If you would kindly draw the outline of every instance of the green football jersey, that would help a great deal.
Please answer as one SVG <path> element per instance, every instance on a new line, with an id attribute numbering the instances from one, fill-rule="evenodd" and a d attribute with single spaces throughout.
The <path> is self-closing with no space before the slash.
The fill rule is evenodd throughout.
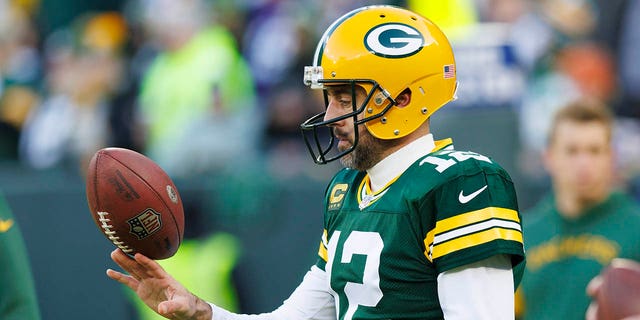
<path id="1" fill-rule="evenodd" d="M 403 173 L 377 192 L 370 192 L 368 173 L 349 169 L 339 171 L 329 184 L 325 197 L 324 232 L 320 246 L 317 266 L 327 272 L 339 319 L 443 319 L 443 313 L 439 303 L 437 291 L 437 275 L 442 272 L 499 254 L 511 255 L 513 266 L 524 263 L 523 240 L 516 197 L 512 181 L 506 171 L 486 157 L 476 153 L 456 151 L 450 148 L 435 151 L 417 160 Z M 513 271 L 516 287 L 520 280 L 521 272 Z M 523 270 L 521 266 L 513 270 Z"/>
<path id="2" fill-rule="evenodd" d="M 32 320 L 41 319 L 36 292 L 27 250 L 20 230 L 8 204 L 0 193 L 0 313 L 0 319 L 7 320 Z"/>

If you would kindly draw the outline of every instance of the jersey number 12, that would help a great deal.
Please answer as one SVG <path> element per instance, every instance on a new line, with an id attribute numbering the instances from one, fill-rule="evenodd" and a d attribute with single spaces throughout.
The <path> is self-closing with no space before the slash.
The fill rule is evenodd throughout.
<path id="1" fill-rule="evenodd" d="M 343 264 L 350 264 L 354 254 L 366 255 L 366 261 L 364 266 L 362 283 L 348 282 L 345 284 L 344 291 L 348 301 L 348 309 L 344 316 L 344 320 L 351 320 L 358 307 L 362 306 L 375 307 L 382 298 L 383 294 L 379 285 L 380 279 L 379 274 L 380 258 L 384 245 L 383 241 L 379 233 L 373 232 L 352 231 L 347 237 L 343 245 L 342 254 L 339 261 Z M 335 230 L 328 244 L 328 258 L 326 270 L 330 280 L 334 263 L 336 250 L 342 232 Z M 337 307 L 338 311 L 340 307 L 340 300 L 336 294 Z"/>

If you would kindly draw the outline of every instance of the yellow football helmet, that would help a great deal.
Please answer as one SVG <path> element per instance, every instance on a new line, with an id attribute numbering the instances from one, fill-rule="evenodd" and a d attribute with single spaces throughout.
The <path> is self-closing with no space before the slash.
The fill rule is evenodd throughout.
<path id="1" fill-rule="evenodd" d="M 427 19 L 411 11 L 397 7 L 384 5 L 364 7 L 351 11 L 335 21 L 326 31 L 317 46 L 312 66 L 304 67 L 304 83 L 314 89 L 324 89 L 329 85 L 342 85 L 361 86 L 367 93 L 367 100 L 359 107 L 353 98 L 353 112 L 337 118 L 324 120 L 324 112 L 305 121 L 301 126 L 306 143 L 315 162 L 321 164 L 338 159 L 353 150 L 357 144 L 357 126 L 363 123 L 373 136 L 382 139 L 396 139 L 406 136 L 422 125 L 435 111 L 454 98 L 457 86 L 455 62 L 451 46 L 447 38 L 437 26 Z M 333 123 L 349 117 L 354 119 L 356 136 L 353 147 L 329 157 L 335 141 L 331 131 L 329 143 L 324 146 L 320 141 L 322 134 L 318 133 L 318 129 L 327 127 Z M 411 102 L 402 108 L 396 105 L 395 98 L 407 89 L 411 91 Z"/>

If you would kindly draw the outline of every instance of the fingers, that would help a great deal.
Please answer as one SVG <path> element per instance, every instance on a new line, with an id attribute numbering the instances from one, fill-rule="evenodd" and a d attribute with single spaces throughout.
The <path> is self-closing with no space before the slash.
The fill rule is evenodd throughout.
<path id="1" fill-rule="evenodd" d="M 597 318 L 597 304 L 596 304 L 592 302 L 589 306 L 586 312 L 585 317 L 586 320 L 596 320 Z"/>
<path id="2" fill-rule="evenodd" d="M 137 252 L 134 257 L 135 261 L 142 267 L 146 276 L 156 278 L 166 278 L 168 275 L 162 267 L 155 261 Z"/>
<path id="3" fill-rule="evenodd" d="M 136 292 L 139 284 L 139 281 L 132 277 L 113 270 L 111 269 L 107 269 L 106 273 L 108 277 L 118 282 L 127 286 L 133 290 Z"/>
<path id="4" fill-rule="evenodd" d="M 111 252 L 111 257 L 113 261 L 117 264 L 124 270 L 136 279 L 139 280 L 143 279 L 145 273 L 143 269 L 136 261 L 132 259 L 119 249 L 115 249 L 115 250 Z"/>
<path id="5" fill-rule="evenodd" d="M 595 276 L 588 284 L 586 290 L 588 295 L 592 297 L 595 297 L 602 286 L 603 280 L 602 276 Z"/>
<path id="6" fill-rule="evenodd" d="M 170 277 L 160 265 L 155 261 L 137 252 L 132 258 L 124 253 L 119 249 L 117 249 L 111 252 L 111 259 L 115 262 L 124 270 L 137 280 L 140 281 L 151 278 L 158 279 L 166 279 Z"/>
<path id="7" fill-rule="evenodd" d="M 185 304 L 177 302 L 172 301 L 168 300 L 170 301 L 164 301 L 158 304 L 158 310 L 157 310 L 160 315 L 167 316 L 183 313 L 186 311 L 185 308 Z"/>

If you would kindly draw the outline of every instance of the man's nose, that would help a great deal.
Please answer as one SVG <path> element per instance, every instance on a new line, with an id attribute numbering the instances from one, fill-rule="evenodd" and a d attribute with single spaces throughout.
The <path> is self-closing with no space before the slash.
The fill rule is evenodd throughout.
<path id="1" fill-rule="evenodd" d="M 326 121 L 330 120 L 342 115 L 339 111 L 340 110 L 337 105 L 337 102 L 329 100 L 325 114 L 323 120 Z M 335 125 L 335 122 L 334 124 L 331 125 Z"/>

